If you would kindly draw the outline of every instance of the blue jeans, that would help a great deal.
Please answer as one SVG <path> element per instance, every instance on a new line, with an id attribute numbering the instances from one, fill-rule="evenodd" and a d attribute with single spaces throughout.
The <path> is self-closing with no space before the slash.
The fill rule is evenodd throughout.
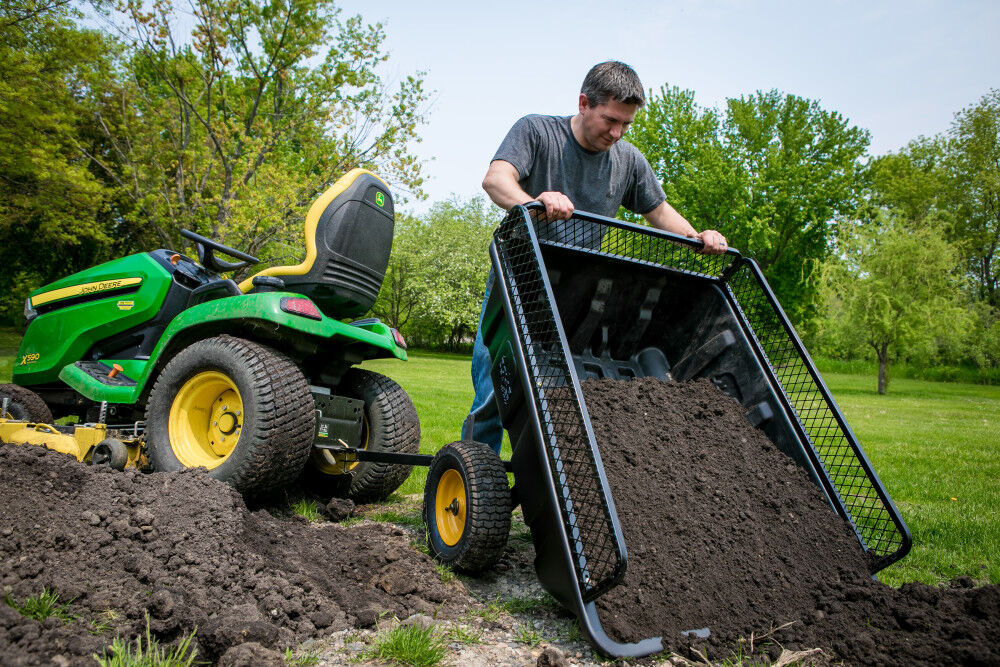
<path id="1" fill-rule="evenodd" d="M 494 281 L 494 275 L 492 267 L 487 279 L 476 338 L 474 343 L 471 367 L 471 374 L 475 395 L 469 414 L 474 420 L 472 439 L 488 445 L 499 455 L 502 441 L 503 430 L 493 391 L 491 376 L 491 362 L 488 350 L 483 341 L 482 334 L 483 317 Z"/>

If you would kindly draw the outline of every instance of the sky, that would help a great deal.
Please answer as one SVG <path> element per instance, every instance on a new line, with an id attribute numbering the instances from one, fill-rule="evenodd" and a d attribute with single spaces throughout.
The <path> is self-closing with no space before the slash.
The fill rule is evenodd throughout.
<path id="1" fill-rule="evenodd" d="M 590 66 L 612 58 L 631 64 L 648 90 L 669 84 L 693 91 L 700 106 L 721 107 L 727 98 L 773 89 L 816 100 L 871 132 L 871 155 L 897 150 L 916 137 L 946 131 L 956 113 L 1000 85 L 1000 1 L 814 1 L 684 0 L 619 4 L 587 0 L 548 2 L 438 2 L 339 0 L 344 13 L 384 23 L 390 57 L 385 74 L 395 80 L 422 69 L 432 96 L 416 153 L 424 162 L 426 201 L 412 201 L 403 208 L 420 214 L 434 202 L 454 196 L 466 198 L 482 193 L 481 182 L 493 154 L 514 121 L 528 113 L 564 115 L 575 114 L 580 85 Z"/>

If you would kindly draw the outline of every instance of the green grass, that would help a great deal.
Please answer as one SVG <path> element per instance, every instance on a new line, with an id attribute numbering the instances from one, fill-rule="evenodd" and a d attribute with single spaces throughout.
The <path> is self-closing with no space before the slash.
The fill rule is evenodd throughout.
<path id="1" fill-rule="evenodd" d="M 300 499 L 291 504 L 290 508 L 292 512 L 303 517 L 311 522 L 316 522 L 320 520 L 320 506 L 318 502 L 314 500 L 304 499 Z"/>
<path id="2" fill-rule="evenodd" d="M 405 363 L 394 359 L 364 362 L 363 368 L 387 375 L 401 385 L 413 402 L 420 419 L 421 433 L 421 453 L 432 454 L 444 446 L 459 439 L 461 427 L 471 405 L 474 394 L 470 375 L 471 355 L 418 351 L 408 352 L 409 358 Z M 415 467 L 413 473 L 400 489 L 400 494 L 423 493 L 427 468 Z M 504 459 L 510 458 L 510 448 L 506 434 L 501 455 Z"/>
<path id="3" fill-rule="evenodd" d="M 520 643 L 525 644 L 532 648 L 537 646 L 542 642 L 542 637 L 538 631 L 529 626 L 520 623 L 514 631 L 514 640 Z"/>
<path id="4" fill-rule="evenodd" d="M 283 657 L 285 664 L 291 667 L 311 667 L 319 663 L 319 649 L 308 650 L 298 649 L 294 650 L 289 646 L 285 651 Z"/>
<path id="5" fill-rule="evenodd" d="M 913 535 L 914 546 L 907 558 L 879 573 L 880 580 L 896 585 L 910 580 L 934 584 L 961 575 L 1000 584 L 1000 518 L 1000 458 L 996 444 L 1000 418 L 1000 387 L 955 383 L 937 383 L 906 379 L 893 379 L 885 396 L 876 395 L 873 377 L 827 373 L 824 378 Z"/>
<path id="6" fill-rule="evenodd" d="M 365 514 L 365 518 L 375 522 L 386 523 L 390 523 L 414 526 L 423 526 L 424 522 L 419 512 L 415 513 L 405 513 L 390 509 Z"/>
<path id="7" fill-rule="evenodd" d="M 166 647 L 161 647 L 156 639 L 152 637 L 149 627 L 149 620 L 147 615 L 145 642 L 142 637 L 137 637 L 133 644 L 118 637 L 105 650 L 105 656 L 93 655 L 95 659 L 101 667 L 189 667 L 196 664 L 207 664 L 196 661 L 197 651 L 192 649 L 191 644 L 195 634 L 194 630 L 168 652 Z"/>
<path id="8" fill-rule="evenodd" d="M 394 662 L 415 667 L 434 667 L 442 663 L 447 655 L 447 638 L 434 628 L 423 628 L 415 626 L 398 626 L 392 630 L 376 637 L 373 644 L 362 652 L 362 658 Z"/>
<path id="9" fill-rule="evenodd" d="M 69 611 L 69 604 L 73 601 L 59 602 L 59 594 L 48 589 L 44 589 L 39 595 L 29 596 L 22 601 L 15 600 L 9 592 L 4 594 L 4 603 L 16 610 L 23 616 L 40 621 L 53 617 L 58 619 L 65 623 L 74 620 L 75 616 Z"/>

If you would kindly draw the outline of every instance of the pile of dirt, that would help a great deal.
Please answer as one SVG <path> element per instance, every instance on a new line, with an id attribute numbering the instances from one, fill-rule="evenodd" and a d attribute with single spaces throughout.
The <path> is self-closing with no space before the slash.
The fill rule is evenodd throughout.
<path id="1" fill-rule="evenodd" d="M 630 556 L 624 583 L 597 600 L 604 629 L 621 642 L 662 635 L 666 647 L 690 655 L 692 647 L 719 660 L 736 649 L 748 654 L 751 634 L 757 648 L 831 648 L 837 659 L 859 664 L 1000 664 L 1000 586 L 972 587 L 972 581 L 958 581 L 948 590 L 910 583 L 897 590 L 872 580 L 865 556 L 850 528 L 832 510 L 817 486 L 744 417 L 743 408 L 707 380 L 678 384 L 648 378 L 634 381 L 587 380 L 582 387 Z M 701 641 L 684 631 L 709 628 L 710 638 Z"/>
<path id="2" fill-rule="evenodd" d="M 66 623 L 54 618 L 41 622 L 24 617 L 8 604 L 0 603 L 0 654 L 6 664 L 90 664 L 116 636 L 131 638 L 145 633 L 147 618 L 153 635 L 165 643 L 180 640 L 194 631 L 199 659 L 216 660 L 235 645 L 250 642 L 278 649 L 315 635 L 353 627 L 371 627 L 385 613 L 402 619 L 419 612 L 448 619 L 464 610 L 471 600 L 459 587 L 443 585 L 429 558 L 413 549 L 402 529 L 376 523 L 348 527 L 334 523 L 311 524 L 299 516 L 277 518 L 262 510 L 251 512 L 233 489 L 198 470 L 152 474 L 87 467 L 66 456 L 38 447 L 0 445 L 0 588 L 14 604 L 52 590 L 66 603 L 72 619 Z"/>

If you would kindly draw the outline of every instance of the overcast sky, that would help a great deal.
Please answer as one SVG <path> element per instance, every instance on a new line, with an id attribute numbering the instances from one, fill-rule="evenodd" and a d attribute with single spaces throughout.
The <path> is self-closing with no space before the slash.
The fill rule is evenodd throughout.
<path id="1" fill-rule="evenodd" d="M 931 135 L 949 128 L 954 113 L 1000 85 L 1000 1 L 849 1 L 635 1 L 617 9 L 613 3 L 579 0 L 572 2 L 439 2 L 340 0 L 345 13 L 385 23 L 390 61 L 388 75 L 399 77 L 424 69 L 429 90 L 435 91 L 416 152 L 425 160 L 427 202 L 412 202 L 406 208 L 421 213 L 432 201 L 477 195 L 490 158 L 513 122 L 526 113 L 572 115 L 583 76 L 592 64 L 613 58 L 633 65 L 647 89 L 669 84 L 693 90 L 700 105 L 719 107 L 725 99 L 771 88 L 813 99 L 872 133 L 871 154 L 896 150 L 921 134 Z"/>

